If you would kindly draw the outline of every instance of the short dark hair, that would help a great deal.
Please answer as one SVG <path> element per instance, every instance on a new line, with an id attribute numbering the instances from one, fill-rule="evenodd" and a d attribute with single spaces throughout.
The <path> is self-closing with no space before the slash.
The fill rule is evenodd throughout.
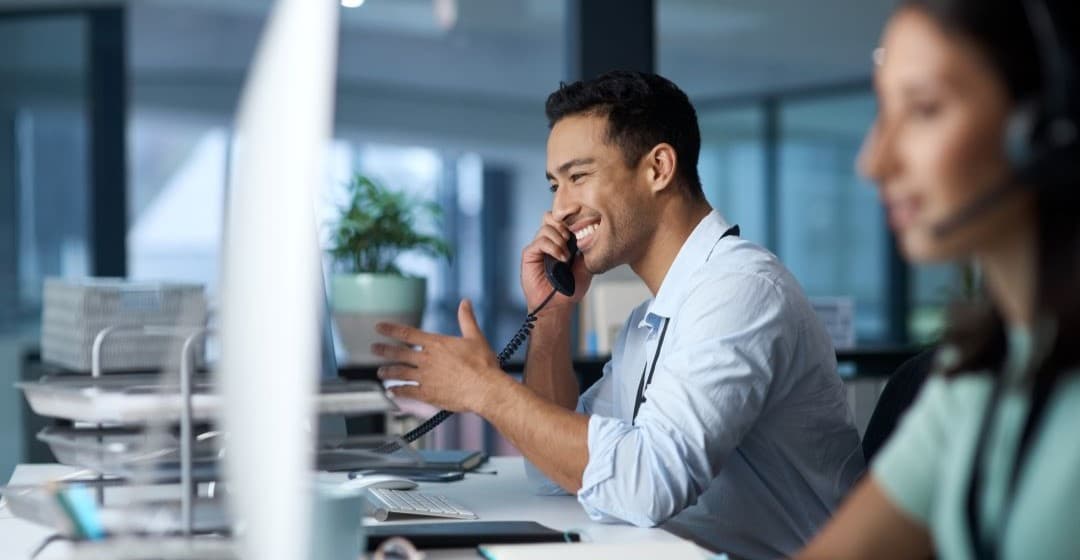
<path id="1" fill-rule="evenodd" d="M 620 149 L 627 164 L 633 166 L 650 150 L 658 144 L 669 143 L 677 154 L 676 178 L 693 198 L 705 199 L 697 169 L 701 141 L 696 112 L 687 95 L 672 82 L 656 74 L 633 71 L 610 71 L 593 79 L 560 84 L 560 88 L 549 96 L 546 102 L 546 113 L 550 128 L 565 117 L 577 115 L 594 115 L 607 117 L 607 140 Z"/>

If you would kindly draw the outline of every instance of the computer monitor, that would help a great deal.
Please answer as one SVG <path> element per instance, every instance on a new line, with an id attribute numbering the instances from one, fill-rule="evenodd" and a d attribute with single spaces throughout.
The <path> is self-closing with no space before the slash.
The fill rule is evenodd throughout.
<path id="1" fill-rule="evenodd" d="M 318 182 L 332 121 L 338 23 L 337 4 L 304 0 L 278 0 L 272 7 L 241 97 L 237 121 L 238 146 L 232 171 L 223 280 L 221 389 L 224 401 L 222 422 L 231 439 L 225 461 L 231 514 L 244 528 L 237 534 L 240 557 L 273 560 L 311 557 L 312 549 L 312 490 L 310 474 L 314 436 L 310 428 L 318 379 L 306 372 L 321 362 L 324 376 L 327 372 L 325 336 L 327 312 L 317 313 L 326 300 L 321 277 L 313 208 L 309 188 Z"/>
<path id="2" fill-rule="evenodd" d="M 333 379 L 339 377 L 338 364 L 335 348 L 331 317 L 331 311 L 322 275 L 320 274 L 319 283 L 322 288 L 322 299 L 320 338 L 320 379 Z M 319 415 L 318 435 L 321 440 L 345 438 L 348 434 L 344 416 L 338 415 Z"/>

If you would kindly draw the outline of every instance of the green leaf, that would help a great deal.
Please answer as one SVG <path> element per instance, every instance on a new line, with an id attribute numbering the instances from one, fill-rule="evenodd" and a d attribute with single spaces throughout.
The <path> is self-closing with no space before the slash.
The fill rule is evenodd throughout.
<path id="1" fill-rule="evenodd" d="M 449 261 L 452 257 L 451 247 L 442 238 L 418 232 L 416 224 L 428 220 L 438 225 L 441 221 L 443 209 L 435 202 L 415 200 L 402 192 L 393 191 L 361 174 L 356 174 L 347 186 L 349 193 L 349 202 L 339 208 L 339 218 L 330 228 L 331 245 L 328 251 L 338 268 L 346 272 L 357 273 L 367 272 L 401 274 L 395 262 L 401 254 L 408 251 L 416 251 Z"/>

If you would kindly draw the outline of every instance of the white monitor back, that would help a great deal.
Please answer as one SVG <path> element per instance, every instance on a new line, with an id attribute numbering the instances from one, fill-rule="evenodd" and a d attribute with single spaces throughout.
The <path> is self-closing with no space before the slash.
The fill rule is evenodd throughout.
<path id="1" fill-rule="evenodd" d="M 331 0 L 278 0 L 273 8 L 244 89 L 238 114 L 236 150 L 231 181 L 223 273 L 221 386 L 226 402 L 222 423 L 231 436 L 225 463 L 230 490 L 230 503 L 243 559 L 267 560 L 306 558 L 310 556 L 311 506 L 310 470 L 313 464 L 313 397 L 318 381 L 320 312 L 323 305 L 311 191 L 323 177 L 323 158 L 331 130 L 339 5 Z"/>

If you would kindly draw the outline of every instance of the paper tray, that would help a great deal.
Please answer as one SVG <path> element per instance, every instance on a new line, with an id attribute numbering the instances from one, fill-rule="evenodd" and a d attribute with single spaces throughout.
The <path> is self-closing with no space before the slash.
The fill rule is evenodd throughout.
<path id="1" fill-rule="evenodd" d="M 91 470 L 95 472 L 130 479 L 138 476 L 148 483 L 165 483 L 179 481 L 179 442 L 173 433 L 161 433 L 155 446 L 150 435 L 142 430 L 122 427 L 86 429 L 52 426 L 45 428 L 37 434 L 37 439 L 47 444 L 59 463 Z M 217 471 L 216 464 L 221 453 L 218 438 L 210 433 L 198 435 L 192 450 L 193 474 L 195 481 L 216 480 Z"/>
<path id="2" fill-rule="evenodd" d="M 75 375 L 47 375 L 36 381 L 15 383 L 16 387 L 22 390 L 32 410 L 38 415 L 96 424 L 141 424 L 153 421 L 179 420 L 182 401 L 177 385 L 164 385 L 160 374 L 123 374 L 95 378 Z M 319 414 L 363 415 L 397 410 L 397 406 L 389 399 L 380 384 L 369 381 L 353 381 L 331 379 L 321 381 L 320 393 L 317 397 L 317 410 Z M 222 400 L 206 377 L 201 375 L 192 381 L 192 406 L 194 420 L 210 420 L 217 416 Z M 253 391 L 252 398 L 257 398 L 257 392 Z"/>
<path id="3" fill-rule="evenodd" d="M 7 501 L 9 510 L 17 518 L 54 529 L 61 534 L 74 538 L 75 532 L 70 520 L 61 509 L 52 491 L 41 485 L 10 485 L 0 487 L 0 492 Z M 181 510 L 179 501 L 175 500 L 150 501 L 118 506 L 105 506 L 106 510 L 122 512 L 130 525 L 129 530 L 160 533 L 178 533 L 181 528 Z M 230 529 L 223 499 L 201 498 L 194 500 L 193 527 L 196 533 L 222 531 Z"/>
<path id="4" fill-rule="evenodd" d="M 60 463 L 127 479 L 140 479 L 148 483 L 171 483 L 180 479 L 179 442 L 173 433 L 161 433 L 154 442 L 148 433 L 142 430 L 120 427 L 94 429 L 51 426 L 38 433 L 37 438 L 48 445 Z M 423 465 L 422 457 L 398 437 L 379 435 L 323 438 L 316 445 L 316 469 L 332 471 L 363 469 L 415 467 Z M 218 466 L 228 449 L 228 436 L 220 432 L 206 432 L 197 436 L 192 451 L 194 479 L 198 481 L 219 480 Z M 387 454 L 374 451 L 389 444 L 396 444 L 400 450 Z"/>

